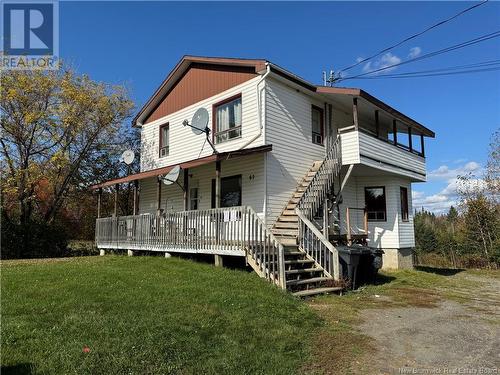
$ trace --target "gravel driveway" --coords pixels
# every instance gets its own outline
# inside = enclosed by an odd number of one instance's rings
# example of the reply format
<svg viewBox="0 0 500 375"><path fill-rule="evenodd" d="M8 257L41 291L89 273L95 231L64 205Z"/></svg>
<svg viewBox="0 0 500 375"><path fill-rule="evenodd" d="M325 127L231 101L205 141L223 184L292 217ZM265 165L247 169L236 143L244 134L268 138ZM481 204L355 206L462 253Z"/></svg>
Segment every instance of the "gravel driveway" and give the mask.
<svg viewBox="0 0 500 375"><path fill-rule="evenodd" d="M440 300L435 307L404 307L362 310L361 317L363 322L360 327L362 333L372 338L376 350L363 362L366 366L359 373L372 374L500 374L500 279L466 275L465 277L481 283L479 287L472 290L455 290L453 298Z"/></svg>

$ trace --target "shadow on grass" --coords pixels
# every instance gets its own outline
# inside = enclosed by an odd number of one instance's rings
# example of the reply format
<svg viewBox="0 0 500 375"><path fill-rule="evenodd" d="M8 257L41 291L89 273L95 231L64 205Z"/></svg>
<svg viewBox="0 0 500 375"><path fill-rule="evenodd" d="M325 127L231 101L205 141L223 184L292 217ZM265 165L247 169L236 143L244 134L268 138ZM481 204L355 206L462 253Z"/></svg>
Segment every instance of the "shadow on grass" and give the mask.
<svg viewBox="0 0 500 375"><path fill-rule="evenodd" d="M395 280L396 278L396 277L388 275L378 273L372 283L366 283L368 284L381 285L388 284Z"/></svg>
<svg viewBox="0 0 500 375"><path fill-rule="evenodd" d="M33 370L33 365L28 363L24 363L20 364L11 366L2 366L0 369L0 373L3 375L30 375L35 373Z"/></svg>
<svg viewBox="0 0 500 375"><path fill-rule="evenodd" d="M461 269L443 268L434 267L426 266L415 266L416 270L439 275L444 276L452 276L464 271L465 271L465 269Z"/></svg>

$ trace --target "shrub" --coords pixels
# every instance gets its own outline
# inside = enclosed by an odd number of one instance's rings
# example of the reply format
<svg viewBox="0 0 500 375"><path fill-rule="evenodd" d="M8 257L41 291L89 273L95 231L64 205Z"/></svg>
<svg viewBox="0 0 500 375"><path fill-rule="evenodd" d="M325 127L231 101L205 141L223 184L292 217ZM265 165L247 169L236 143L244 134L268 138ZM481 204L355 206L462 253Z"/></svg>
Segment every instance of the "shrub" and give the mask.
<svg viewBox="0 0 500 375"><path fill-rule="evenodd" d="M50 224L42 222L31 222L25 225L15 224L8 220L3 219L1 229L1 244L2 246L0 255L2 259L29 258L60 257L67 255L67 246L68 240L65 228L57 224Z"/></svg>

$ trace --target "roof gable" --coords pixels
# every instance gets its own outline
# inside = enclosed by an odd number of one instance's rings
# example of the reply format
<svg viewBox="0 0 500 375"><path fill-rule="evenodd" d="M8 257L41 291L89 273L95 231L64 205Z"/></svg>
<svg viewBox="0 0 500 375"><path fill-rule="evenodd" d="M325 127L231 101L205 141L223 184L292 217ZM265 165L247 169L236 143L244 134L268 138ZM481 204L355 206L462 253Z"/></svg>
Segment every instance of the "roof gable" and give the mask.
<svg viewBox="0 0 500 375"><path fill-rule="evenodd" d="M207 98L220 93L230 88L238 85L255 77L265 69L266 60L260 60L216 58L186 56L174 68L133 120L133 125L141 125L153 121Z"/></svg>

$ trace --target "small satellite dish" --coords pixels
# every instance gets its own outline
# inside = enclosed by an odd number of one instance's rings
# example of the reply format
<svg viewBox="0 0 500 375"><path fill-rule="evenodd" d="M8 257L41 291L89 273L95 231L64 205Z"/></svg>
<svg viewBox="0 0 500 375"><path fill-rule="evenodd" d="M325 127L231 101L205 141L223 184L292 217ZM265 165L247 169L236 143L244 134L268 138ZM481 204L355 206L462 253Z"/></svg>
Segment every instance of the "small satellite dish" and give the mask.
<svg viewBox="0 0 500 375"><path fill-rule="evenodd" d="M171 185L176 182L177 182L180 172L180 166L178 165L174 167L162 178L162 179L165 185Z"/></svg>
<svg viewBox="0 0 500 375"><path fill-rule="evenodd" d="M197 110L194 114L191 122L191 126L192 130L195 135L199 135L206 131L205 130L208 124L209 119L209 115L208 111L204 108L202 107Z"/></svg>
<svg viewBox="0 0 500 375"><path fill-rule="evenodd" d="M129 149L129 150L124 151L122 154L122 159L125 164L129 165L133 163L135 156L134 151Z"/></svg>

